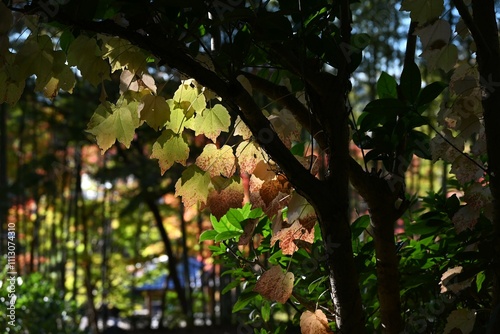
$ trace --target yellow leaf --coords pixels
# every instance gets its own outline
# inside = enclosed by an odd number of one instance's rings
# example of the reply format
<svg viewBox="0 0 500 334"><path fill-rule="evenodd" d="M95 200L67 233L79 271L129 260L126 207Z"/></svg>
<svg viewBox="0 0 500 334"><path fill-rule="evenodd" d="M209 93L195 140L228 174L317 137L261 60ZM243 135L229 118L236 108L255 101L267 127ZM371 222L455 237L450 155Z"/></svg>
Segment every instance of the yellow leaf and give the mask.
<svg viewBox="0 0 500 334"><path fill-rule="evenodd" d="M90 82L94 86L96 86L104 80L110 80L110 73L111 69L108 63L102 59L102 52L94 38L90 38L84 35L80 35L72 42L68 50L67 60L69 65L78 67L81 72L83 78Z"/></svg>
<svg viewBox="0 0 500 334"><path fill-rule="evenodd" d="M196 160L196 165L205 171L209 173L211 177L213 177L221 175L228 178L234 174L236 167L236 159L233 153L232 147L225 145L219 149L213 144L207 144L204 148L203 152Z"/></svg>
<svg viewBox="0 0 500 334"><path fill-rule="evenodd" d="M188 119L192 117L195 112L199 113L204 110L206 106L206 102L205 97L203 93L194 80L190 79L191 80L183 80L181 84L177 90L174 94L173 100L178 103L183 110L185 115Z"/></svg>
<svg viewBox="0 0 500 334"><path fill-rule="evenodd" d="M253 142L249 142L243 141L238 146L236 149L236 155L238 159L238 163L240 167L240 171L250 174L252 173L259 162L263 160L263 156L261 151L258 145Z"/></svg>
<svg viewBox="0 0 500 334"><path fill-rule="evenodd" d="M310 311L306 311L301 315L300 320L300 326L302 334L324 334L333 333L333 331L329 328L328 323L326 316L323 311L318 309L313 313Z"/></svg>
<svg viewBox="0 0 500 334"><path fill-rule="evenodd" d="M235 122L235 126L234 135L237 136L242 136L243 140L247 140L251 138L252 137L252 133L248 127L246 125L241 119L239 116L238 116Z"/></svg>
<svg viewBox="0 0 500 334"><path fill-rule="evenodd" d="M206 203L209 190L210 180L210 174L201 170L195 165L191 165L183 172L181 178L176 182L175 189L175 196L181 196L185 207L190 207L198 203Z"/></svg>
<svg viewBox="0 0 500 334"><path fill-rule="evenodd" d="M197 113L193 126L195 131L195 135L203 134L204 135L215 143L218 137L222 131L227 132L231 123L231 119L229 114L226 108L220 104L218 104L213 106L213 108L205 109L201 112Z"/></svg>
<svg viewBox="0 0 500 334"><path fill-rule="evenodd" d="M274 266L270 268L270 269L263 273L255 285L254 290L266 298L273 301L277 301L284 304L288 300L292 293L293 289L294 279L294 275L292 272L288 272L284 273L280 266Z"/></svg>
<svg viewBox="0 0 500 334"><path fill-rule="evenodd" d="M175 162L177 162L185 166L186 165L186 161L189 156L189 146L184 140L181 135L176 134L170 130L165 130L155 143L153 145L151 158L158 159L158 162L161 169L161 174L163 175L165 171L169 169Z"/></svg>

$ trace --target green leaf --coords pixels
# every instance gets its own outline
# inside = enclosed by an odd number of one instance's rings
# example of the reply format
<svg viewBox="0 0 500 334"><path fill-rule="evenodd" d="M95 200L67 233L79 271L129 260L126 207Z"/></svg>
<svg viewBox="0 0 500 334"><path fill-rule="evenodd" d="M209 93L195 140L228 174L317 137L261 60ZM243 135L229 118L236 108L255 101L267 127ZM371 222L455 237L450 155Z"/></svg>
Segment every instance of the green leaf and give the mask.
<svg viewBox="0 0 500 334"><path fill-rule="evenodd" d="M400 82L401 90L406 100L413 104L416 100L419 94L421 86L421 76L420 71L417 65L413 61L405 66L401 75Z"/></svg>
<svg viewBox="0 0 500 334"><path fill-rule="evenodd" d="M59 44L62 50L66 53L67 53L71 44L75 39L74 35L72 34L71 30L67 29L65 30L64 30L60 37L59 42Z"/></svg>
<svg viewBox="0 0 500 334"><path fill-rule="evenodd" d="M182 108L187 119L189 119L193 116L195 112L200 113L205 109L206 105L206 101L205 96L201 90L196 84L193 80L184 80L174 94L173 100Z"/></svg>
<svg viewBox="0 0 500 334"><path fill-rule="evenodd" d="M439 17L442 13L444 9L444 4L443 0L403 0L401 4L401 10L410 11L410 16L412 20L418 22L422 25L427 22L435 19Z"/></svg>
<svg viewBox="0 0 500 334"><path fill-rule="evenodd" d="M271 307L270 302L264 299L262 302L261 311L262 318L264 321L265 322L269 322L271 313Z"/></svg>
<svg viewBox="0 0 500 334"><path fill-rule="evenodd" d="M241 235L243 232L243 230L239 230L241 231L227 231L219 233L215 238L215 242L218 242L234 238L241 236Z"/></svg>
<svg viewBox="0 0 500 334"><path fill-rule="evenodd" d="M239 311L249 304L249 303L259 295L258 293L247 289L247 290L241 293L239 297L237 302L234 304L233 308L232 313L235 313Z"/></svg>
<svg viewBox="0 0 500 334"><path fill-rule="evenodd" d="M143 96L141 104L139 105L139 109L140 119L146 121L151 128L158 130L165 126L166 122L170 121L170 108L166 101L164 97L155 95L148 94L148 95Z"/></svg>
<svg viewBox="0 0 500 334"><path fill-rule="evenodd" d="M372 101L365 106L364 111L367 112L376 112L378 111L396 116L396 115L405 111L409 110L409 109L406 103L398 99L394 98L383 98Z"/></svg>
<svg viewBox="0 0 500 334"><path fill-rule="evenodd" d="M359 237L363 232L369 225L370 223L370 219L369 215L365 215L358 217L351 225L351 232L352 238L353 240Z"/></svg>
<svg viewBox="0 0 500 334"><path fill-rule="evenodd" d="M128 103L124 99L120 101L118 106L108 102L100 104L88 124L88 132L96 136L96 139L102 153L103 153L112 146L115 142L117 140L129 148L135 134L135 130L140 124L137 111L138 102L132 102Z"/></svg>
<svg viewBox="0 0 500 334"><path fill-rule="evenodd" d="M175 189L175 196L182 196L182 201L186 207L191 207L199 202L206 203L209 191L210 175L200 169L195 165L191 165L183 172L181 178L176 182Z"/></svg>
<svg viewBox="0 0 500 334"><path fill-rule="evenodd" d="M200 243L207 240L214 240L217 235L219 234L217 231L213 230L206 230L200 235L199 240Z"/></svg>
<svg viewBox="0 0 500 334"><path fill-rule="evenodd" d="M237 231L241 233L243 232L243 230L240 223L236 221L230 222L226 216L224 216L219 220L217 220L212 214L210 218L210 219L215 230L220 233L228 231Z"/></svg>
<svg viewBox="0 0 500 334"><path fill-rule="evenodd" d="M328 276L321 276L309 284L308 289L309 294L311 294L315 291L317 287L321 285L326 281L328 280Z"/></svg>
<svg viewBox="0 0 500 334"><path fill-rule="evenodd" d="M102 52L94 38L90 38L84 35L80 35L69 46L67 58L68 64L72 66L77 66L81 73L83 78L90 82L95 87L104 80L110 80L110 75L111 69L107 61L102 58Z"/></svg>
<svg viewBox="0 0 500 334"><path fill-rule="evenodd" d="M382 72L377 83L377 92L380 99L387 98L392 98L396 99L398 98L397 91L397 83L395 79L387 73L386 72Z"/></svg>
<svg viewBox="0 0 500 334"><path fill-rule="evenodd" d="M171 130L164 130L161 135L153 145L152 150L151 159L157 159L160 167L162 176L176 161L185 167L186 161L188 159L190 150L188 145L181 135L177 135Z"/></svg>
<svg viewBox="0 0 500 334"><path fill-rule="evenodd" d="M232 281L227 284L221 292L223 294L227 293L228 292L234 288L235 288L241 285L242 282L238 279L233 279Z"/></svg>
<svg viewBox="0 0 500 334"><path fill-rule="evenodd" d="M476 277L476 282L477 292L481 292L480 291L482 288L483 283L486 277L484 271L482 271L478 273Z"/></svg>
<svg viewBox="0 0 500 334"><path fill-rule="evenodd" d="M446 83L442 82L433 82L422 89L418 97L416 105L419 106L427 104L431 102L437 97L439 96L444 89L449 86Z"/></svg>
<svg viewBox="0 0 500 334"><path fill-rule="evenodd" d="M229 113L225 107L220 104L218 104L209 109L208 108L197 114L193 124L196 135L204 134L207 138L211 139L215 143L218 137L222 131L227 132L231 123L231 119Z"/></svg>

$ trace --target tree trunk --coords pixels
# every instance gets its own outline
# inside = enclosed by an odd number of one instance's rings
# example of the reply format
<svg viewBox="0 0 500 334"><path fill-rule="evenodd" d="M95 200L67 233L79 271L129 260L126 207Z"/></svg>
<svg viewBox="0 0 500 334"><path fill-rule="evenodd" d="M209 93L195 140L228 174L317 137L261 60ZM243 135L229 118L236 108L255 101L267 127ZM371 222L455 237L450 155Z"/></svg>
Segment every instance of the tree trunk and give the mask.
<svg viewBox="0 0 500 334"><path fill-rule="evenodd" d="M477 59L479 67L480 81L483 91L483 97L482 101L487 145L488 162L489 184L493 198L494 212L493 224L494 228L493 244L494 248L493 263L491 267L494 271L493 275L494 279L493 302L492 309L496 309L500 304L500 152L497 145L500 141L500 112L497 107L500 105L500 89L498 89L500 81L500 52L494 0L472 0L473 15L473 23L477 27L479 35L473 36L477 46ZM496 327L492 328L492 332L499 333L500 329L499 321L496 321Z"/></svg>

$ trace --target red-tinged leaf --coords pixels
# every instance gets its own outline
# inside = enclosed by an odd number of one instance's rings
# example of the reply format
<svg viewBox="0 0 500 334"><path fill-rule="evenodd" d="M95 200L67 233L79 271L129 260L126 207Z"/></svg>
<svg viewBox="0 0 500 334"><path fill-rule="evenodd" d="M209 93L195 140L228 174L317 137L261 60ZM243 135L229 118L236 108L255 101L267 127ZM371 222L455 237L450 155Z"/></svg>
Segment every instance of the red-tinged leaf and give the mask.
<svg viewBox="0 0 500 334"><path fill-rule="evenodd" d="M269 180L264 182L261 187L259 191L259 193L262 199L266 205L267 206L277 197L280 192L284 192L282 184L276 179L272 180Z"/></svg>
<svg viewBox="0 0 500 334"><path fill-rule="evenodd" d="M459 155L453 162L450 172L456 175L457 180L462 184L472 181L476 181L483 175L483 171L479 168L478 163L480 166L481 162L477 159L475 160L477 164L474 163L467 158L463 155Z"/></svg>
<svg viewBox="0 0 500 334"><path fill-rule="evenodd" d="M328 323L326 316L323 311L318 309L313 313L310 311L306 311L301 315L300 320L300 326L302 334L324 334L333 333L333 331L329 328Z"/></svg>
<svg viewBox="0 0 500 334"><path fill-rule="evenodd" d="M250 174L252 173L259 162L263 161L263 156L261 151L257 144L252 142L244 142L246 141L240 143L236 149L236 154L240 168L240 171Z"/></svg>
<svg viewBox="0 0 500 334"><path fill-rule="evenodd" d="M293 290L294 278L294 274L291 272L285 272L278 266L273 266L268 270L261 275L254 288L254 291L257 292L266 298L273 301L277 301L284 304L288 300L291 295Z"/></svg>
<svg viewBox="0 0 500 334"><path fill-rule="evenodd" d="M452 219L452 223L454 224L455 229L458 234L468 229L472 231L475 225L476 225L480 215L480 209L477 209L470 205L466 205L458 210L454 215Z"/></svg>
<svg viewBox="0 0 500 334"><path fill-rule="evenodd" d="M203 203L207 201L208 194L210 182L210 175L207 173L201 170L196 166L192 165L185 170L182 174L181 178L177 182L175 186L176 191L174 196L182 196L182 200L185 206L189 207L199 202Z"/></svg>
<svg viewBox="0 0 500 334"><path fill-rule="evenodd" d="M221 175L228 178L234 174L236 167L236 159L233 153L232 147L225 145L218 149L215 144L207 144L204 149L202 153L196 160L196 165L200 167L202 170L206 171L213 177Z"/></svg>
<svg viewBox="0 0 500 334"><path fill-rule="evenodd" d="M259 220L257 219L251 219L246 222L244 228L244 232L240 237L238 241L238 245L248 245L253 236L253 232Z"/></svg>
<svg viewBox="0 0 500 334"><path fill-rule="evenodd" d="M271 246L273 246L279 239L280 243L280 247L284 255L291 255L299 249L297 245L295 240L300 240L309 243L314 243L314 230L309 231L299 223L298 219L291 226L283 228L279 232L272 236L271 241Z"/></svg>
<svg viewBox="0 0 500 334"><path fill-rule="evenodd" d="M243 201L244 197L243 186L239 183L233 181L230 185L221 191L213 190L209 193L207 201L207 205L210 209L212 214L219 220L227 213L230 208L241 208Z"/></svg>
<svg viewBox="0 0 500 334"><path fill-rule="evenodd" d="M309 204L305 198L301 196L295 191L291 196L288 206L287 218L290 224L296 221L300 221L298 222L309 231L313 229L317 219L316 213L313 207Z"/></svg>

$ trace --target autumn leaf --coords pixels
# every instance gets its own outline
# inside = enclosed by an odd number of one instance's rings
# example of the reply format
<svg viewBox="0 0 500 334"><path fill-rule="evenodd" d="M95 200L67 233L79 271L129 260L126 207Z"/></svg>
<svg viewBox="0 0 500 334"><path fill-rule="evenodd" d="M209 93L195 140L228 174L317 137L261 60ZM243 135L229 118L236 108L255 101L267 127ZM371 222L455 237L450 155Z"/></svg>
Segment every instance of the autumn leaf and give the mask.
<svg viewBox="0 0 500 334"><path fill-rule="evenodd" d="M314 229L308 230L297 220L287 227L283 228L277 233L272 236L271 241L271 246L275 245L276 241L280 241L280 247L284 255L291 255L299 249L295 240L300 240L309 243L314 243Z"/></svg>
<svg viewBox="0 0 500 334"><path fill-rule="evenodd" d="M333 331L329 328L328 324L328 320L326 316L322 310L319 309L314 312L308 311L303 312L300 318L300 326L302 334L324 334L333 333Z"/></svg>
<svg viewBox="0 0 500 334"><path fill-rule="evenodd" d="M180 134L176 134L171 130L164 130L161 135L153 145L151 157L153 159L157 159L160 167L162 176L176 161L182 165L186 166L186 161L189 156L189 146Z"/></svg>
<svg viewBox="0 0 500 334"><path fill-rule="evenodd" d="M222 131L227 132L231 123L231 119L229 113L225 107L220 104L215 104L212 108L208 108L198 113L195 118L193 123L193 127L195 131L195 135L203 134L204 135L215 143L218 137Z"/></svg>
<svg viewBox="0 0 500 334"><path fill-rule="evenodd" d="M464 309L458 309L460 310L455 310L451 312L447 319L447 322L443 334L457 333L453 330L459 330L461 334L468 334L473 331L474 325L476 318L476 313L474 310Z"/></svg>
<svg viewBox="0 0 500 334"><path fill-rule="evenodd" d="M236 136L240 136L244 139L242 140L247 140L251 138L252 137L252 133L248 127L246 125L241 119L239 116L238 116L235 122L235 126L234 135Z"/></svg>
<svg viewBox="0 0 500 334"><path fill-rule="evenodd" d="M140 115L140 119L146 121L146 123L154 129L157 130L161 129L170 119L170 109L164 97L155 95L145 95L142 99L142 101L138 109Z"/></svg>
<svg viewBox="0 0 500 334"><path fill-rule="evenodd" d="M280 266L272 266L271 268L263 273L258 280L254 288L254 291L259 293L265 298L273 301L277 301L283 304L288 300L291 295L293 290L294 278L294 274L291 272L284 272Z"/></svg>
<svg viewBox="0 0 500 334"><path fill-rule="evenodd" d="M236 167L236 159L234 155L232 147L225 145L218 149L215 144L207 144L204 148L202 153L196 160L196 165L205 171L209 173L211 177L213 177L221 175L228 178L234 174Z"/></svg>
<svg viewBox="0 0 500 334"><path fill-rule="evenodd" d="M462 184L479 179L483 174L483 170L478 166L481 162L477 159L474 160L478 163L476 164L470 160L462 154L454 160L451 168L450 172L454 174L459 182Z"/></svg>
<svg viewBox="0 0 500 334"><path fill-rule="evenodd" d="M232 180L229 186L219 191L214 189L209 193L207 201L207 205L210 209L211 213L219 220L227 213L230 208L241 208L243 203L244 195L243 187L241 183Z"/></svg>
<svg viewBox="0 0 500 334"><path fill-rule="evenodd" d="M279 137L282 141L287 147L291 147L291 142L298 139L300 133L299 126L293 115L288 109L283 109L278 112L273 112L268 118Z"/></svg>
<svg viewBox="0 0 500 334"><path fill-rule="evenodd" d="M183 202L186 207L190 207L198 203L206 203L209 191L210 179L210 174L205 172L195 165L191 165L183 172L181 178L176 182L175 189L175 196L181 196Z"/></svg>
<svg viewBox="0 0 500 334"><path fill-rule="evenodd" d="M135 129L139 126L140 122L137 113L138 102L132 102L128 103L124 98L117 105L107 102L100 104L93 115L88 124L88 132L96 136L97 142L103 154L108 149L118 140L128 148L135 134Z"/></svg>
<svg viewBox="0 0 500 334"><path fill-rule="evenodd" d="M252 173L259 162L263 161L263 156L259 146L256 143L243 141L238 146L236 149L236 155L238 160L238 164L240 168L240 172L245 172L249 174L253 174Z"/></svg>
<svg viewBox="0 0 500 334"><path fill-rule="evenodd" d="M442 274L440 284L441 289L441 293L450 292L450 291L456 294L470 286L474 278L470 278L462 281L458 281L457 275L463 272L463 266L457 266L447 270L447 271Z"/></svg>
<svg viewBox="0 0 500 334"><path fill-rule="evenodd" d="M305 228L310 231L313 229L317 219L316 213L313 207L309 204L307 200L296 192L291 195L291 198L288 204L287 218L290 224L297 221Z"/></svg>
<svg viewBox="0 0 500 334"><path fill-rule="evenodd" d="M469 230L473 230L475 225L476 225L480 216L480 210L470 205L465 205L456 212L452 218L452 222L457 233L461 233L468 229Z"/></svg>

